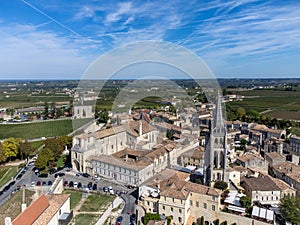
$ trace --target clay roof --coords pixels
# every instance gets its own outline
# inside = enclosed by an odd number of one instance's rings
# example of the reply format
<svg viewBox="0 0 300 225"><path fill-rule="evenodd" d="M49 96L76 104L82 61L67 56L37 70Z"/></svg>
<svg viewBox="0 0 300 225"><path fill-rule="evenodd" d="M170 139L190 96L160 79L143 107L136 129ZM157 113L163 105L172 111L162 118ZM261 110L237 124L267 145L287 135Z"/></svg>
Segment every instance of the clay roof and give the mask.
<svg viewBox="0 0 300 225"><path fill-rule="evenodd" d="M275 159L285 159L285 157L279 153L275 152L268 152L270 153L266 153L266 157L267 156L272 159L274 160Z"/></svg>
<svg viewBox="0 0 300 225"><path fill-rule="evenodd" d="M43 225L48 224L53 217L59 210L63 205L70 197L70 194L50 194L45 196L50 204L47 208L42 214L32 225Z"/></svg>
<svg viewBox="0 0 300 225"><path fill-rule="evenodd" d="M91 155L85 160L88 161L95 161L104 162L112 165L116 165L121 167L131 169L137 171L138 171L144 168L152 163L150 160L148 160L145 158L140 159L136 161L130 160L126 161L120 158L117 158L111 155L98 155L100 156Z"/></svg>
<svg viewBox="0 0 300 225"><path fill-rule="evenodd" d="M198 146L194 148L190 150L189 150L182 154L182 156L188 157L196 159L204 159L204 149L205 151L204 147L200 146Z"/></svg>
<svg viewBox="0 0 300 225"><path fill-rule="evenodd" d="M32 225L44 211L48 208L50 204L48 200L45 196L46 195L41 195L41 196L28 207L27 207L23 213L19 214L19 216L15 218L13 222L11 223L14 225Z"/></svg>
<svg viewBox="0 0 300 225"><path fill-rule="evenodd" d="M130 121L128 122L129 128L129 130L126 130L131 133L135 136L139 136L139 128L141 122L142 128L142 134L145 134L150 132L156 130L155 127L154 127L148 123L144 120L141 120L137 121Z"/></svg>
<svg viewBox="0 0 300 225"><path fill-rule="evenodd" d="M126 155L130 155L138 157L140 157L144 156L147 152L138 150L134 150L130 148L126 147L126 148L111 155L117 158L122 158L126 156Z"/></svg>
<svg viewBox="0 0 300 225"><path fill-rule="evenodd" d="M280 191L279 187L278 187L272 179L267 175L268 176L251 177L249 178L245 177L241 183L241 187L242 185L244 188L244 184L246 184L250 187L251 191Z"/></svg>
<svg viewBox="0 0 300 225"><path fill-rule="evenodd" d="M300 182L300 166L298 165L296 165L290 162L284 162L273 166L273 169L278 172L285 175L286 176L298 182Z"/></svg>
<svg viewBox="0 0 300 225"><path fill-rule="evenodd" d="M262 159L259 155L253 154L248 152L242 155L243 156L238 157L238 160L242 162L246 162L252 159L257 158Z"/></svg>

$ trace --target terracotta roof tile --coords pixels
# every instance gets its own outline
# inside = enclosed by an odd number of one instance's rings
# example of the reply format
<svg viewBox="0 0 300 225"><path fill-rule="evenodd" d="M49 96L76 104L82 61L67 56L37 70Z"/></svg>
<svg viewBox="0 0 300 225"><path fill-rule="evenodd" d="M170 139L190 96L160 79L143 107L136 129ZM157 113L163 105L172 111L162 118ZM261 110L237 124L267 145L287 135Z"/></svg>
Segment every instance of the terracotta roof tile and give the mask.
<svg viewBox="0 0 300 225"><path fill-rule="evenodd" d="M43 225L48 224L48 223L63 205L68 199L71 196L68 194L50 194L45 196L50 204L42 214L32 225Z"/></svg>
<svg viewBox="0 0 300 225"><path fill-rule="evenodd" d="M28 207L27 207L23 213L22 213L17 217L15 219L12 223L14 225L32 225L40 216L50 205L49 201L48 200L45 196L46 195L41 195L41 196Z"/></svg>

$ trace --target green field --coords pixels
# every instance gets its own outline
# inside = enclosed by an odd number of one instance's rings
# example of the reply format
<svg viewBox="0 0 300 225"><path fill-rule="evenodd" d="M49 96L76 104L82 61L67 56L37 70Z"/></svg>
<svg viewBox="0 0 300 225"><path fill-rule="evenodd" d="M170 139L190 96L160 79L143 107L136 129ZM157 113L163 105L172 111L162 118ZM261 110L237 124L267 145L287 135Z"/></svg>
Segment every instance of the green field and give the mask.
<svg viewBox="0 0 300 225"><path fill-rule="evenodd" d="M70 205L71 209L74 209L76 206L80 201L82 197L82 192L74 190L67 190L65 189L63 193L72 195L70 197Z"/></svg>
<svg viewBox="0 0 300 225"><path fill-rule="evenodd" d="M15 167L9 166L4 167L0 168L0 187L1 187L11 180L11 179L13 179L11 178L16 176L19 170L17 166Z"/></svg>
<svg viewBox="0 0 300 225"><path fill-rule="evenodd" d="M80 209L80 211L87 212L97 212L101 210L102 209L106 209L108 204L112 202L114 198L115 197L113 197L109 195L100 195L92 194L91 196L90 194L83 204Z"/></svg>
<svg viewBox="0 0 300 225"><path fill-rule="evenodd" d="M75 125L74 129L77 129L92 119L78 119L74 121L70 119L65 120L55 120L39 122L29 123L2 124L0 124L0 139L3 139L11 137L26 139L30 139L44 137L52 137L66 135L73 131L73 125Z"/></svg>
<svg viewBox="0 0 300 225"><path fill-rule="evenodd" d="M73 220L74 223L75 221L75 225L91 225L95 224L100 217L100 215L90 214L80 214L76 216Z"/></svg>
<svg viewBox="0 0 300 225"><path fill-rule="evenodd" d="M255 110L263 114L269 115L269 116L281 119L285 119L300 120L300 91L294 91L272 90L259 90L237 91L231 91L235 93L246 97L242 101L238 101L226 103L233 107L241 107L247 110Z"/></svg>

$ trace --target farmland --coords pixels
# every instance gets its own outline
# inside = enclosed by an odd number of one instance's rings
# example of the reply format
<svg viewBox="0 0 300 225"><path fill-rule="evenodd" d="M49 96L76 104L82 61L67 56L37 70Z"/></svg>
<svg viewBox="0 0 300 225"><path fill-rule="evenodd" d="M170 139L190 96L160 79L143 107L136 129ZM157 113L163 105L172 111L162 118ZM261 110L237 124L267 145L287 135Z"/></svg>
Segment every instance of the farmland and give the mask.
<svg viewBox="0 0 300 225"><path fill-rule="evenodd" d="M252 109L269 116L281 119L285 119L300 120L300 91L295 91L273 90L254 90L240 91L230 90L234 93L245 96L245 98L241 101L227 103L231 106L236 107L241 107L247 110Z"/></svg>
<svg viewBox="0 0 300 225"><path fill-rule="evenodd" d="M77 120L65 119L63 120L48 120L40 122L26 123L0 124L0 139L3 139L11 137L26 139L31 139L43 137L52 137L66 135L73 131L73 124L75 129L77 129L92 119L79 119Z"/></svg>

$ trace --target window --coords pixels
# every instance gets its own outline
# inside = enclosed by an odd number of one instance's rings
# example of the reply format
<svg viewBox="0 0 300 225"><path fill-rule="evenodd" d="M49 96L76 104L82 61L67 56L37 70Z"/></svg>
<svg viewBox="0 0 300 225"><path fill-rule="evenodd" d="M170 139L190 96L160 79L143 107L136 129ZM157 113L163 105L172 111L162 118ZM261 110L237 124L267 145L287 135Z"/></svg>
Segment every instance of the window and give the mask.
<svg viewBox="0 0 300 225"><path fill-rule="evenodd" d="M165 206L162 206L162 209L165 210Z"/></svg>
<svg viewBox="0 0 300 225"><path fill-rule="evenodd" d="M173 207L172 208L171 206L170 211L173 212Z"/></svg>
<svg viewBox="0 0 300 225"><path fill-rule="evenodd" d="M182 209L179 209L179 213L181 214L182 213Z"/></svg>
<svg viewBox="0 0 300 225"><path fill-rule="evenodd" d="M212 196L212 201L215 201L215 196Z"/></svg>
<svg viewBox="0 0 300 225"><path fill-rule="evenodd" d="M194 205L193 204L191 199L190 202L190 206Z"/></svg>
<svg viewBox="0 0 300 225"><path fill-rule="evenodd" d="M180 223L182 222L182 218L180 217L178 217L179 224Z"/></svg>
<svg viewBox="0 0 300 225"><path fill-rule="evenodd" d="M148 200L147 203L148 207L150 204L150 202Z"/></svg>
<svg viewBox="0 0 300 225"><path fill-rule="evenodd" d="M196 207L199 207L199 203L200 202L196 201Z"/></svg>
<svg viewBox="0 0 300 225"><path fill-rule="evenodd" d="M175 202L174 198L172 198L172 201Z"/></svg>
<svg viewBox="0 0 300 225"><path fill-rule="evenodd" d="M206 209L207 209L207 203L203 203L203 208Z"/></svg>
<svg viewBox="0 0 300 225"><path fill-rule="evenodd" d="M215 211L215 205L212 205L212 210Z"/></svg>

